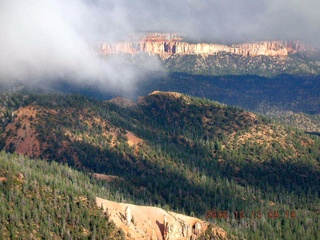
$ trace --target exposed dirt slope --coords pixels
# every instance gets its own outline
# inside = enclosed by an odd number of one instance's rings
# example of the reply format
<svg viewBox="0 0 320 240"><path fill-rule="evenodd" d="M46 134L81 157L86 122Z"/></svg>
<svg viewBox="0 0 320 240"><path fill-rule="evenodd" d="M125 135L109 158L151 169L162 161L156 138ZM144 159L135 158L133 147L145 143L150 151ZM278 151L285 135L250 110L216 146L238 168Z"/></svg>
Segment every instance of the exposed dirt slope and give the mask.
<svg viewBox="0 0 320 240"><path fill-rule="evenodd" d="M33 124L35 120L37 112L35 108L31 106L26 107L22 108L13 113L15 117L14 122L9 124L6 128L5 132L7 133L6 144L6 149L9 149L13 147L16 152L33 157L38 157L40 154L40 144L37 138L37 134L34 128Z"/></svg>
<svg viewBox="0 0 320 240"><path fill-rule="evenodd" d="M98 206L102 206L115 224L125 232L127 239L165 239L169 240L174 239L193 239L200 236L200 234L206 231L208 227L209 223L199 219L176 213L170 211L166 211L157 207L141 206L110 201L97 197L96 199ZM227 239L227 233L222 228L216 227L212 230L214 231L217 239ZM128 219L127 208L129 208L131 213L131 219L129 223L127 221Z"/></svg>

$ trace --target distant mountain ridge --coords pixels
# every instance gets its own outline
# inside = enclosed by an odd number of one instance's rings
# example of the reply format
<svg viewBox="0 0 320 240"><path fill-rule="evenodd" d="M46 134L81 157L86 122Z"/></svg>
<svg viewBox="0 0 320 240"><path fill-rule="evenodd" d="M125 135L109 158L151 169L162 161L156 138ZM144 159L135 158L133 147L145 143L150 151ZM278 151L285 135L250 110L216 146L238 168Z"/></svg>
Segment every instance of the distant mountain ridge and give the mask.
<svg viewBox="0 0 320 240"><path fill-rule="evenodd" d="M133 36L118 42L102 42L97 44L96 50L102 57L114 57L118 55L129 55L135 63L134 57L142 55L152 55L157 56L167 70L171 72L176 72L200 75L213 76L238 75L254 75L270 77L281 74L302 75L316 75L320 74L320 50L306 45L300 41L261 41L228 45L211 43L195 43L186 41L178 34L150 33L145 35ZM139 59L136 64L139 66Z"/></svg>
<svg viewBox="0 0 320 240"><path fill-rule="evenodd" d="M164 55L178 54L182 55L195 54L200 54L215 55L222 52L245 56L257 56L261 55L266 56L279 56L283 57L305 50L306 48L302 42L298 41L261 41L248 43L228 45L209 43L190 43L185 41L177 34L154 33L152 34L147 34L143 37L137 38L132 38L125 41L110 43L100 43L98 46L101 54L116 54L120 53L135 54L146 52L146 53Z"/></svg>

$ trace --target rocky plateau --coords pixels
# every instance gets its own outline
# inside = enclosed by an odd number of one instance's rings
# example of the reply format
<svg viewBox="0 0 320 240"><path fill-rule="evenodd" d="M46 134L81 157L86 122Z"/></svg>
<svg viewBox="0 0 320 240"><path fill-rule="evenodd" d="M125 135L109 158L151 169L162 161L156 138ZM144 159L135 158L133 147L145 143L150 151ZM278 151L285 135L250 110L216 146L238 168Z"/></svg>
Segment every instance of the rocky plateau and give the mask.
<svg viewBox="0 0 320 240"><path fill-rule="evenodd" d="M303 43L299 41L263 41L247 43L228 45L209 43L191 43L184 41L184 39L177 34L156 33L152 33L141 36L130 37L126 40L112 43L104 42L98 44L98 50L102 55L119 54L119 53L132 54L142 53L157 54L163 56L175 54L184 55L196 54L213 55L224 52L243 56L270 56L272 57L277 56L284 57L305 50L305 47Z"/></svg>

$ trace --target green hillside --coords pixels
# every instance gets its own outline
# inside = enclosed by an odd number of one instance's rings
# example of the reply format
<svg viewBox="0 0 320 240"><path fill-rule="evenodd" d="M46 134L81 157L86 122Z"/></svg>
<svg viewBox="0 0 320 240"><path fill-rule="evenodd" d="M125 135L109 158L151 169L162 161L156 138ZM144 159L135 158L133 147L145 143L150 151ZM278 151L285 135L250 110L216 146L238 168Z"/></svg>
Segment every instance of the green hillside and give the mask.
<svg viewBox="0 0 320 240"><path fill-rule="evenodd" d="M202 97L221 102L229 105L236 106L261 114L280 122L288 126L294 127L307 132L311 132L320 133L320 102L319 93L320 85L319 76L280 75L270 78L252 75L238 76L208 76L179 73L173 73L163 77L150 76L148 80L139 82L138 95L145 95L155 90L168 91L177 91L194 96Z"/></svg>
<svg viewBox="0 0 320 240"><path fill-rule="evenodd" d="M229 53L219 53L215 55L206 55L202 54L192 55L184 55L176 54L162 60L164 65L169 71L174 72L212 76L220 76L235 75L239 76L244 75L255 75L269 77L273 77L280 74L303 75L318 75L320 72L319 50L312 52L302 52L298 54L292 54L286 57L256 56L252 57L237 55Z"/></svg>
<svg viewBox="0 0 320 240"><path fill-rule="evenodd" d="M54 162L50 163L39 160L31 160L20 155L13 155L0 152L0 193L1 197L0 212L0 239L123 239L123 235L100 209L96 206L95 199L97 188L88 177L81 173L72 170L66 166Z"/></svg>
<svg viewBox="0 0 320 240"><path fill-rule="evenodd" d="M111 186L122 190L126 198L144 204L158 205L184 213L201 217L208 217L233 234L250 239L304 239L319 239L320 147L320 139L274 123L249 112L208 100L175 93L155 92L139 99L137 103L122 99L104 102L76 95L61 95L53 94L41 95L13 94L4 98L1 108L3 113L1 140L4 149L38 157L67 163L75 168L118 176ZM215 217L208 211L214 209L227 213L228 219Z"/></svg>

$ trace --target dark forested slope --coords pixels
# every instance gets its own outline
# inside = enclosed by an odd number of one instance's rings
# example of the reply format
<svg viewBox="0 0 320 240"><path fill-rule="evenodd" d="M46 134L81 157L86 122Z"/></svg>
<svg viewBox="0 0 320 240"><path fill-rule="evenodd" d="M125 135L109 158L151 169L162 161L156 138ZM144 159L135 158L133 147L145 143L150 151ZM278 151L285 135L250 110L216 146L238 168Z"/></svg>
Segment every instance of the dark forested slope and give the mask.
<svg viewBox="0 0 320 240"><path fill-rule="evenodd" d="M123 234L113 223L108 220L108 216L104 214L102 210L96 206L95 198L96 190L88 177L65 166L52 162L51 164L38 160L30 160L23 156L7 154L0 152L0 194L1 198L0 211L0 239L123 239Z"/></svg>

